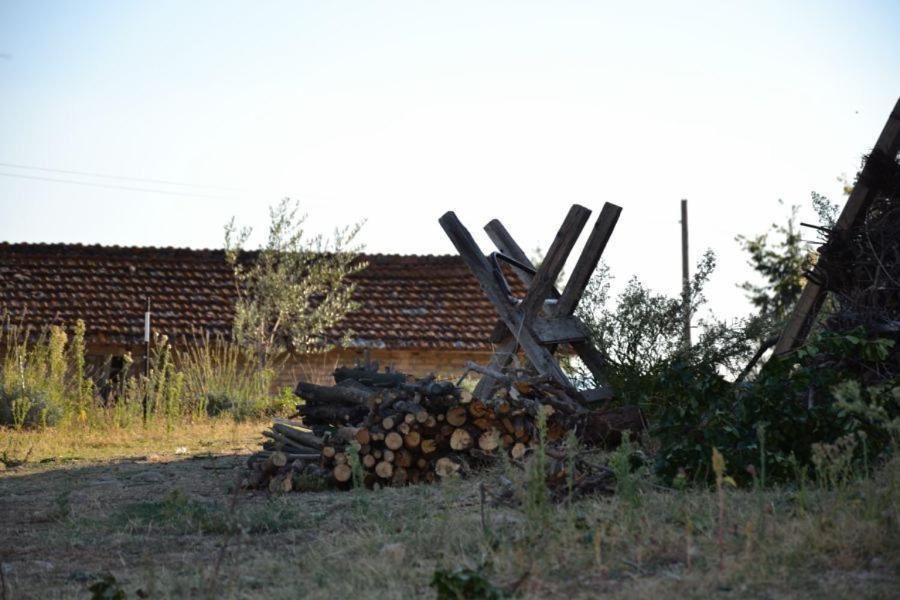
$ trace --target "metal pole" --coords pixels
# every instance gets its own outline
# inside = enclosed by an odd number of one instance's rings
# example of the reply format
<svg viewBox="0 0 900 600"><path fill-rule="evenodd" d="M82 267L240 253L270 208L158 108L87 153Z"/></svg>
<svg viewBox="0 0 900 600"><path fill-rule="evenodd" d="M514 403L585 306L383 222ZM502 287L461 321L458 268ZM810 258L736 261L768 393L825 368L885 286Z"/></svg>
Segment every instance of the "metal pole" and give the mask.
<svg viewBox="0 0 900 600"><path fill-rule="evenodd" d="M691 339L691 303L688 242L688 218L687 199L681 199L681 222L682 278L682 292L684 308L683 317L683 336L685 349L689 350L692 344Z"/></svg>

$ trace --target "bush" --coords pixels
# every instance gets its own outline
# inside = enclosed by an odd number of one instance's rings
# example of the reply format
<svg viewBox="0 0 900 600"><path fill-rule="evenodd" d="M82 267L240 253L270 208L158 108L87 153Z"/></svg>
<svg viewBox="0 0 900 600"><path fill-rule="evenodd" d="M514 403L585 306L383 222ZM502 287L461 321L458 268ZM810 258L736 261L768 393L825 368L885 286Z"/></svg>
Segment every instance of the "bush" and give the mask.
<svg viewBox="0 0 900 600"><path fill-rule="evenodd" d="M660 370L653 433L660 445L656 460L656 471L665 481L672 481L680 474L696 481L711 481L713 477L710 460L712 448L718 448L726 457L737 481L749 482L755 473L765 471L770 481L791 479L795 474L797 465L813 465L814 446L833 445L850 436L859 441L854 445L852 460L860 464L883 457L890 451L900 430L900 380L864 385L864 373L882 370L893 340L868 339L860 332L841 334L826 332L819 335L805 347L786 357L771 359L754 381L736 385L726 382L709 363L691 366L676 362Z"/></svg>

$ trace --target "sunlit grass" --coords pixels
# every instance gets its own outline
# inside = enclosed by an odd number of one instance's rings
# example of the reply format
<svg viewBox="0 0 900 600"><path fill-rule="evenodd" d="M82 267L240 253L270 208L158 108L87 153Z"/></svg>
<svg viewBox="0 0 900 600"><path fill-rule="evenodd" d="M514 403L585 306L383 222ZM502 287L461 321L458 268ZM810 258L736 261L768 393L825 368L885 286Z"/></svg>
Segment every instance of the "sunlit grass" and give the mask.
<svg viewBox="0 0 900 600"><path fill-rule="evenodd" d="M261 430L265 428L265 422L256 420L239 422L229 417L179 421L174 427L163 421L150 421L147 426L138 424L123 428L113 426L67 425L54 428L19 430L12 428L0 428L0 460L10 466L22 463L73 459L97 460L132 457L151 454L168 455L237 452L251 451L258 448Z"/></svg>

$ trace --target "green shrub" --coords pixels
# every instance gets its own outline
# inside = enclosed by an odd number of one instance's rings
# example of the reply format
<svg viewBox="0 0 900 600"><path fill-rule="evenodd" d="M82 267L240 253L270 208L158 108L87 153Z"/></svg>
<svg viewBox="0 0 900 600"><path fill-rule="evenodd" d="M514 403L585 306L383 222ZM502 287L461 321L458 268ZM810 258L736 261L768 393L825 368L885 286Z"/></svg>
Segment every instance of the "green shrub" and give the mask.
<svg viewBox="0 0 900 600"><path fill-rule="evenodd" d="M676 362L659 371L653 434L661 445L656 460L656 470L663 479L671 481L683 470L689 478L698 481L712 481L710 458L712 447L718 448L732 466L733 477L740 483L750 483L751 477L750 465L759 470L764 462L768 481L788 480L795 476L797 465L812 465L814 445L833 445L848 435L866 441L856 446L852 458L855 463L878 459L891 449L900 427L900 381L867 386L863 382L865 372L881 370L893 341L867 338L859 331L850 334L822 333L803 348L785 357L771 359L755 380L734 386L727 382L709 365L691 366ZM758 434L760 425L764 431L764 439Z"/></svg>

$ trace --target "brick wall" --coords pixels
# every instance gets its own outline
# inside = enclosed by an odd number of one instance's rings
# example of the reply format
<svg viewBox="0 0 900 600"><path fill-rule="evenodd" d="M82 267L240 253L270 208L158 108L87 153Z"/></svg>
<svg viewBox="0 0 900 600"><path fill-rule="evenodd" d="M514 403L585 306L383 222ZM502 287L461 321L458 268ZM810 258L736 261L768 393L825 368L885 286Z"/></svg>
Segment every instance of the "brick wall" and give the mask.
<svg viewBox="0 0 900 600"><path fill-rule="evenodd" d="M486 364L491 356L489 352L429 350L382 350L372 349L369 354L371 360L378 362L382 371L387 365L398 371L419 376L424 376L432 373L447 378L457 378L463 374L467 360ZM286 386L294 387L300 379L323 384L333 384L332 373L336 366L352 366L363 359L363 350L337 350L326 354L303 357L288 362L278 376L277 383L279 388Z"/></svg>

